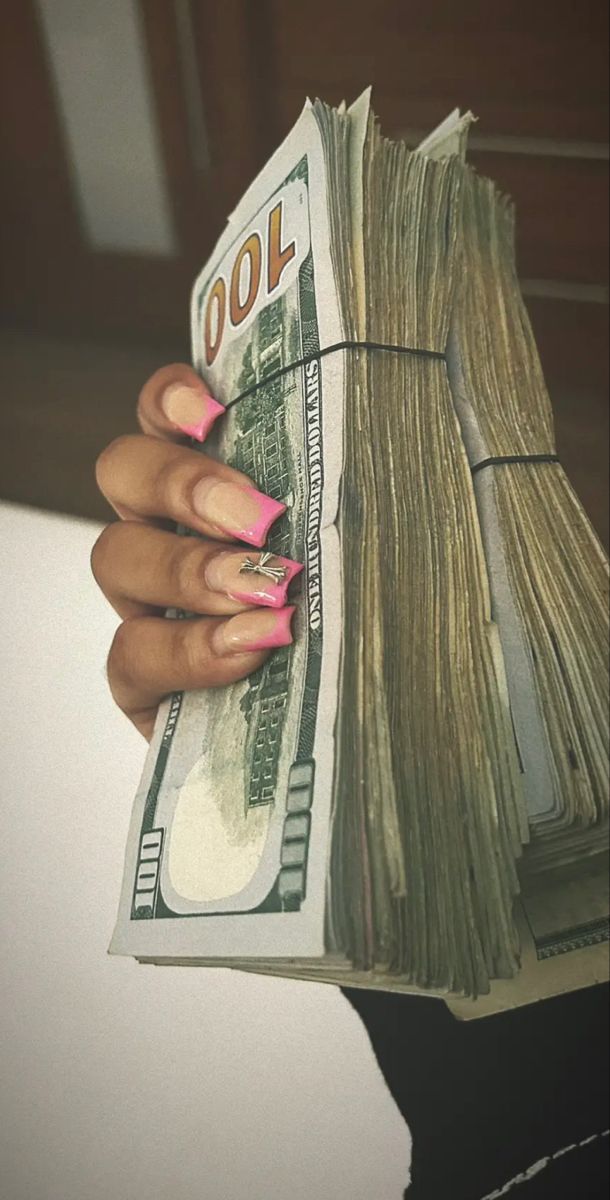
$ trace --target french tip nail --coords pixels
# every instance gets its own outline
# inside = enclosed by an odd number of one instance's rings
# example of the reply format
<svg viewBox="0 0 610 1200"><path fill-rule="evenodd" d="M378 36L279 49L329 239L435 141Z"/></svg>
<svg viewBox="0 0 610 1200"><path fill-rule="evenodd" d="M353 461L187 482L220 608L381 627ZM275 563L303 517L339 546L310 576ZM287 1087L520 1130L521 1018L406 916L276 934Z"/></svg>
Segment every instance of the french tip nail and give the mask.
<svg viewBox="0 0 610 1200"><path fill-rule="evenodd" d="M293 579L297 577L304 568L304 565L287 559L281 559L286 569L286 575L283 581L279 584L275 599L267 601L271 606L278 609L283 608L286 603L286 600L289 586ZM295 606L291 606L293 612Z"/></svg>
<svg viewBox="0 0 610 1200"><path fill-rule="evenodd" d="M291 627L291 622L296 606L286 606L274 612L275 621L273 629L253 643L249 649L253 650L272 649L287 645L292 644L293 638Z"/></svg>
<svg viewBox="0 0 610 1200"><path fill-rule="evenodd" d="M258 548L262 548L266 542L269 531L274 522L287 511L287 506L281 502L276 501L253 488L247 488L246 490L255 498L259 506L260 518L247 529L240 531L241 538Z"/></svg>
<svg viewBox="0 0 610 1200"><path fill-rule="evenodd" d="M179 384L172 384L166 390L161 400L161 405L166 417L178 431L200 442L204 440L214 422L226 408L211 396L202 384L200 388Z"/></svg>
<svg viewBox="0 0 610 1200"><path fill-rule="evenodd" d="M226 409L225 405L208 395L207 400L209 411L214 415L214 419L224 413L225 413Z"/></svg>
<svg viewBox="0 0 610 1200"><path fill-rule="evenodd" d="M296 607L292 605L278 610L260 609L236 615L220 626L212 637L216 652L222 654L250 653L278 648L292 643L291 620Z"/></svg>
<svg viewBox="0 0 610 1200"><path fill-rule="evenodd" d="M213 590L223 591L232 599L240 603L279 610L285 606L289 584L303 569L303 564L280 556L273 556L277 564L283 571L283 578L276 580L265 578L263 574L257 577L255 573L250 581L251 587L241 586L241 580L234 580L233 571L234 555L228 551L218 559L212 559L207 574L207 581ZM223 574L227 566L231 569L231 575Z"/></svg>
<svg viewBox="0 0 610 1200"><path fill-rule="evenodd" d="M285 638L285 642L277 644L291 644L293 641L293 635L291 626L292 618L296 609L296 605L289 605L278 611L278 627Z"/></svg>
<svg viewBox="0 0 610 1200"><path fill-rule="evenodd" d="M304 564L285 558L278 556L278 560L285 572L284 577L280 585L283 589L285 594L289 585L304 569Z"/></svg>
<svg viewBox="0 0 610 1200"><path fill-rule="evenodd" d="M182 432L200 442L205 440L212 426L220 415L225 412L225 408L211 397L206 397L205 403L206 409L200 421L192 424L182 424L179 426Z"/></svg>

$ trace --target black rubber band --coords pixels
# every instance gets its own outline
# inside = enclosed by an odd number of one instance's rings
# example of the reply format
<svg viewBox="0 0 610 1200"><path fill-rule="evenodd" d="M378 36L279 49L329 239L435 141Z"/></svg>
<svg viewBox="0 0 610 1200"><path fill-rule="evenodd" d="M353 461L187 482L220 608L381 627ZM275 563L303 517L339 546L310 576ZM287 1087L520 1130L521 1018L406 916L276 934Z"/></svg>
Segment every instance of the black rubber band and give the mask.
<svg viewBox="0 0 610 1200"><path fill-rule="evenodd" d="M225 408L227 409L254 394L261 388L274 382L292 371L305 366L330 354L345 350L357 350L376 351L405 355L446 362L446 354L440 351L367 341L357 341L345 340L323 348L290 363L272 372L249 387L226 403ZM473 475L490 466L525 463L559 463L559 456L552 454L536 454L532 455L514 455L490 457L470 468Z"/></svg>
<svg viewBox="0 0 610 1200"><path fill-rule="evenodd" d="M294 361L263 378L229 401L224 405L227 409L253 394L262 387L266 386L294 370L338 351L350 349L361 349L369 351L380 351L419 357L441 361L446 361L445 352L364 341L342 341L326 347Z"/></svg>
<svg viewBox="0 0 610 1200"><path fill-rule="evenodd" d="M534 454L532 455L512 455L491 457L481 461L471 468L471 473L474 475L479 471L491 466L526 463L559 463L559 457L554 454Z"/></svg>

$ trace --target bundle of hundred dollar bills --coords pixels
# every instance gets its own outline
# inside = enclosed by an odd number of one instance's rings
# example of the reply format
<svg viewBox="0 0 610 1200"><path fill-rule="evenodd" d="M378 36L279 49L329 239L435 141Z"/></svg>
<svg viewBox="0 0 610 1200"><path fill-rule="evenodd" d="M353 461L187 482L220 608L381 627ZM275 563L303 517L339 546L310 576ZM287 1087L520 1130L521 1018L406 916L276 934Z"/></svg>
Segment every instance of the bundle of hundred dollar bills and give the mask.
<svg viewBox="0 0 610 1200"><path fill-rule="evenodd" d="M366 92L350 109L308 102L293 130L245 194L194 287L192 306L193 361L214 396L226 406L211 452L249 475L260 489L286 505L265 550L306 563L295 593L294 643L275 651L254 675L229 688L173 695L162 704L133 811L118 920L110 950L148 963L231 967L281 976L441 996L460 1017L478 1016L600 981L608 976L608 574L606 557L556 455L550 404L515 271L512 203L464 161L471 114L454 113L414 151L381 137Z"/></svg>

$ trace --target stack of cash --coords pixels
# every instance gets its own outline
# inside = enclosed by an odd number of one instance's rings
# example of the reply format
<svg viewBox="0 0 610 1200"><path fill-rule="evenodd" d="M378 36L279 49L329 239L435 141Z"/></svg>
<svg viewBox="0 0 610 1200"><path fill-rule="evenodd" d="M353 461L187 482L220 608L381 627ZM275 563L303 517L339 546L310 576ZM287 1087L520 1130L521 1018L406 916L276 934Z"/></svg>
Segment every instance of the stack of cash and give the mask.
<svg viewBox="0 0 610 1200"><path fill-rule="evenodd" d="M470 116L455 112L415 151L381 137L366 92L350 109L308 103L293 130L242 199L192 292L193 360L213 395L227 406L212 449L288 508L273 528L266 551L304 562L292 645L278 649L252 677L227 689L172 696L162 705L133 812L118 923L110 951L155 963L228 966L286 976L443 996L459 1015L472 1017L591 983L607 976L608 700L608 562L556 456L550 404L515 272L512 204L464 162Z"/></svg>

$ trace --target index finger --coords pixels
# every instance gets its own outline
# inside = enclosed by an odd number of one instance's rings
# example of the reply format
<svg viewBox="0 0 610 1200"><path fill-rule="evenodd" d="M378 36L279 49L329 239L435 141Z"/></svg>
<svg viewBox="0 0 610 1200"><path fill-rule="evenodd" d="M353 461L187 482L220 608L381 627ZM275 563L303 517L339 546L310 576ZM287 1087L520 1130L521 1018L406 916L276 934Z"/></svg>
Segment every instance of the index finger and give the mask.
<svg viewBox="0 0 610 1200"><path fill-rule="evenodd" d="M139 395L137 409L138 422L144 433L169 440L179 440L187 436L201 442L207 437L216 419L225 411L224 407L211 396L206 386L191 366L181 363L174 363L161 368L152 375L144 385Z"/></svg>

